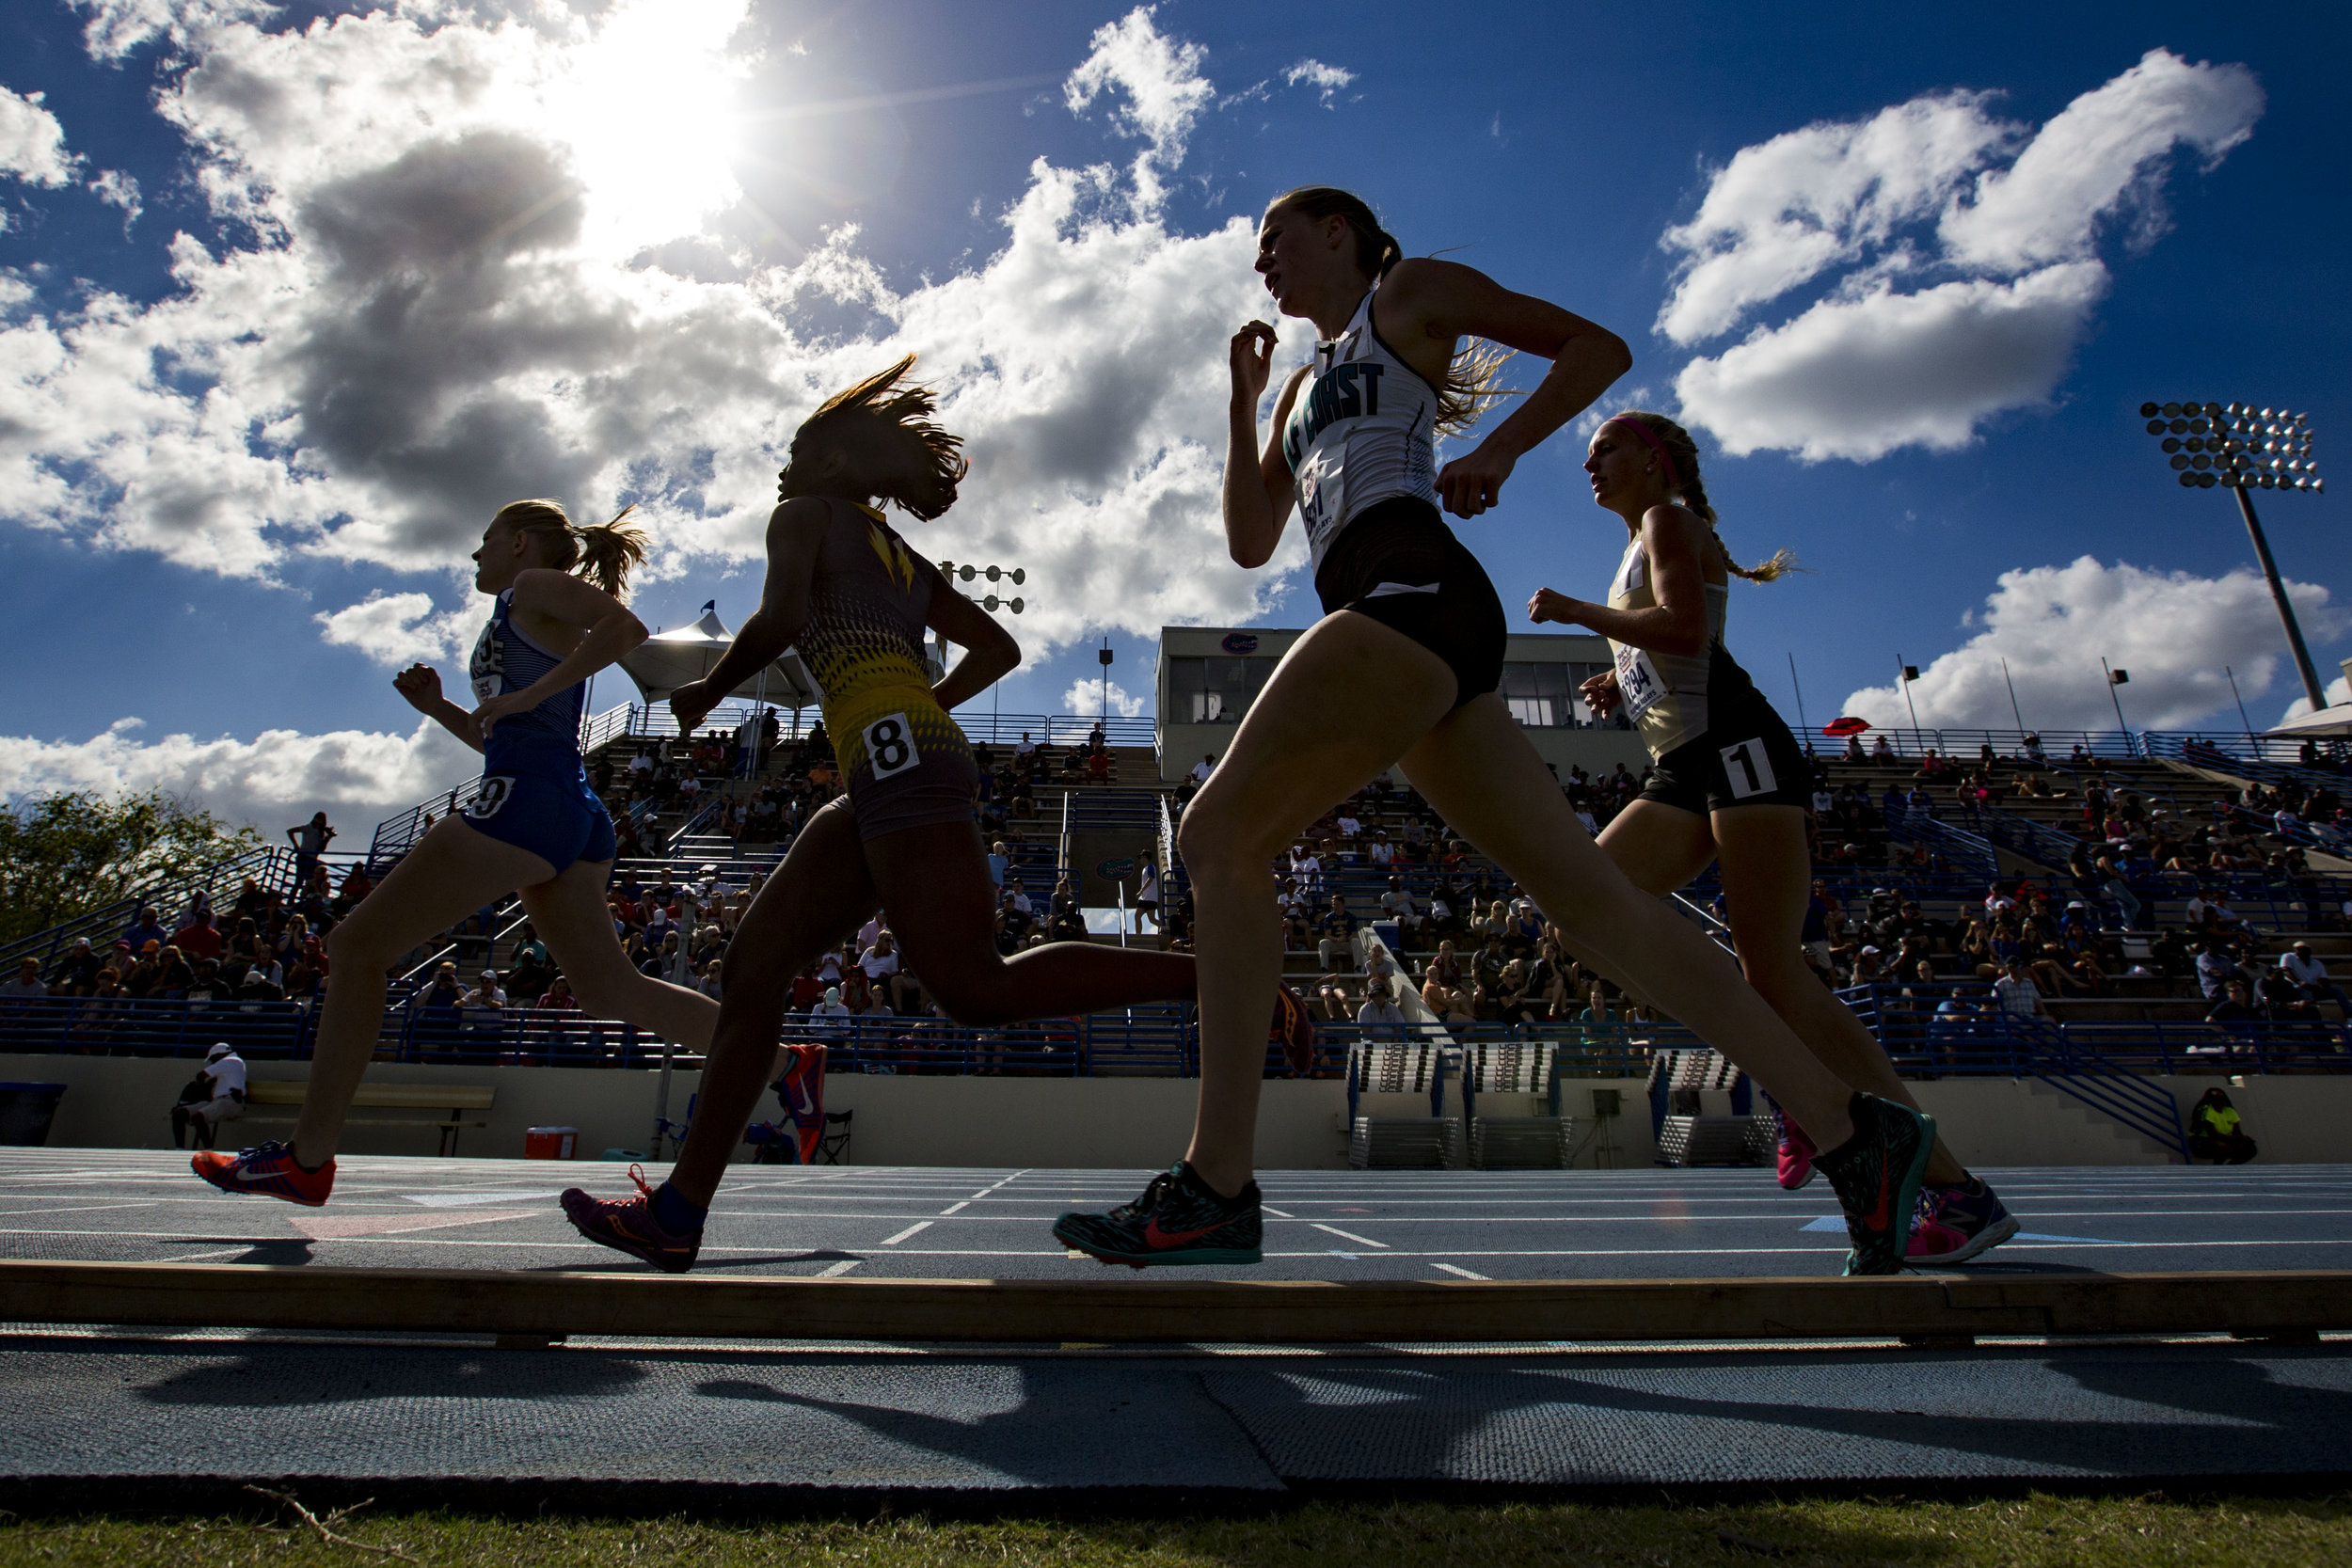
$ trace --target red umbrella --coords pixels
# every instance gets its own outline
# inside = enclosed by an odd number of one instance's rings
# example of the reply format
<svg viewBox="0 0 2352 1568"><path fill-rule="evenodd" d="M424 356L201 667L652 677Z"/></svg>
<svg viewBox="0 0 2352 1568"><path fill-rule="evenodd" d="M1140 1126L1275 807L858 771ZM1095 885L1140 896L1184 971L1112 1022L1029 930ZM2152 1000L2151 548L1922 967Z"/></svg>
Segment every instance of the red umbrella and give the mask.
<svg viewBox="0 0 2352 1568"><path fill-rule="evenodd" d="M1821 734L1827 736L1841 737L1859 734L1869 730L1871 726L1868 721L1859 718L1848 716L1838 718L1823 727Z"/></svg>

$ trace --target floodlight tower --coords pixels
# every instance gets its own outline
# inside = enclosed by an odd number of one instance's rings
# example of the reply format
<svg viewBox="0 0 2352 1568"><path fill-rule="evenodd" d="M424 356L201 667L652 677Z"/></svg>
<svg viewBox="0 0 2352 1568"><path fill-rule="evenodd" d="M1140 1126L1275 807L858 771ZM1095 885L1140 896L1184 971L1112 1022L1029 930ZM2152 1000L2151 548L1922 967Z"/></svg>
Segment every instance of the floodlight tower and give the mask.
<svg viewBox="0 0 2352 1568"><path fill-rule="evenodd" d="M2306 694L2314 712L2328 705L2249 496L2253 488L2323 492L2325 486L2312 457L2308 415L2243 404L2149 402L2139 407L2149 434L2161 437L2161 448L2184 487L2211 488L2217 484L2233 490L2271 594L2281 618Z"/></svg>

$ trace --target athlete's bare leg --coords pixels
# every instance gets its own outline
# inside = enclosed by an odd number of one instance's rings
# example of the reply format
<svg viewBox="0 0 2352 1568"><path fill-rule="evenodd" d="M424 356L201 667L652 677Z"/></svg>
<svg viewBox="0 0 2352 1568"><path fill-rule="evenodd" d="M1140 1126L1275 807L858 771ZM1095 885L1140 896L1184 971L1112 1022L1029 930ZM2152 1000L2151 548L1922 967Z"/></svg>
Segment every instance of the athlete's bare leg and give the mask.
<svg viewBox="0 0 2352 1568"><path fill-rule="evenodd" d="M726 978L688 1138L670 1175L669 1183L694 1206L707 1208L773 1071L780 1028L788 1007L795 977L836 941L842 931L862 924L878 906L848 800L842 798L816 812L742 918L730 946Z"/></svg>
<svg viewBox="0 0 2352 1568"><path fill-rule="evenodd" d="M518 890L524 910L566 977L582 1011L591 1017L623 1020L691 1052L703 1052L720 1015L717 1003L701 993L642 974L629 961L615 933L607 896L612 863L576 862L556 878Z"/></svg>
<svg viewBox="0 0 2352 1568"><path fill-rule="evenodd" d="M1820 1062L1749 986L1740 983L1720 952L1696 927L1626 879L1582 831L1554 780L1498 697L1488 692L1450 714L1402 760L1406 777L1454 830L1497 862L1572 942L1747 1071L1828 1149L1843 1145L1853 1132L1846 1109L1852 1091Z"/></svg>
<svg viewBox="0 0 2352 1568"><path fill-rule="evenodd" d="M1075 1016L1116 1006L1192 999L1196 989L1195 958L1190 955L1098 945L1086 942L1051 942L1007 958L996 953L991 932L996 894L977 827L969 821L907 829L865 841L866 864L906 961L942 1008L958 1022L985 1027L1037 1018ZM1262 1052L1274 1003L1270 992L1258 1025Z"/></svg>
<svg viewBox="0 0 2352 1568"><path fill-rule="evenodd" d="M1880 1098L1920 1109L1879 1040L1803 960L1801 941L1812 874L1801 807L1754 805L1710 813L1734 945L1748 981L1832 1072L1855 1088ZM1969 1175L1938 1136L1924 1180L1946 1185L1964 1182Z"/></svg>
<svg viewBox="0 0 2352 1568"><path fill-rule="evenodd" d="M1872 1095L1919 1108L1877 1039L1803 961L1800 941L1812 874L1801 809L1788 806L1744 806L1700 816L1659 801L1636 800L1613 818L1597 842L1636 887L1661 897L1685 886L1709 864L1720 862L1733 941L1744 976L1827 1068L1851 1085ZM1943 1185L1963 1181L1967 1173L1938 1136L1926 1179Z"/></svg>
<svg viewBox="0 0 2352 1568"><path fill-rule="evenodd" d="M1290 649L1245 716L1230 748L1184 812L1178 839L1195 899L1195 946L1200 964L1200 1084L1188 1161L1211 1188L1231 1196L1248 1183L1253 1166L1257 1110L1265 1060L1265 1026L1279 983L1282 949L1271 863L1303 829L1386 769L1446 713L1458 685L1451 670L1425 648L1368 617L1343 610L1322 619Z"/></svg>
<svg viewBox="0 0 2352 1568"><path fill-rule="evenodd" d="M453 816L437 824L324 940L330 962L307 1087L291 1145L298 1164L314 1168L335 1153L352 1099L375 1051L383 1025L388 973L391 965L416 945L524 884L545 881L555 874L545 858L481 833Z"/></svg>

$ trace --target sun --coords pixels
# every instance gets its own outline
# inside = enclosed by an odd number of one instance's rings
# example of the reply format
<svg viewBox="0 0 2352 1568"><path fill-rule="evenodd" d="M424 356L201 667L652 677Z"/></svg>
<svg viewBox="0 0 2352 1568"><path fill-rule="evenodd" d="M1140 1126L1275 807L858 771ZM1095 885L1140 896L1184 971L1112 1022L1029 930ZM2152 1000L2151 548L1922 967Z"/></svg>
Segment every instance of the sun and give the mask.
<svg viewBox="0 0 2352 1568"><path fill-rule="evenodd" d="M566 72L548 87L552 124L570 145L587 191L589 245L620 256L700 230L706 217L740 198L730 162L743 144L739 95L756 55L729 49L744 24L749 0L640 0L612 8L591 37L568 54Z"/></svg>

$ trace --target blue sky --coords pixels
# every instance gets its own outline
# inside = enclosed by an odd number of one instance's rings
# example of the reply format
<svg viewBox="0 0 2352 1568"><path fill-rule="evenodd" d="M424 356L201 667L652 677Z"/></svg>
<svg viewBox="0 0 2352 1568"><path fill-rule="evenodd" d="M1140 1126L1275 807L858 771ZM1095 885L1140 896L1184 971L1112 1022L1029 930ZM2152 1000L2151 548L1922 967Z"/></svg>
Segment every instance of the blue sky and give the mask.
<svg viewBox="0 0 2352 1568"><path fill-rule="evenodd" d="M915 538L937 555L1026 563L1038 578L1006 710L1059 710L1107 631L1125 688L1149 692L1152 628L1170 621L1300 623L1313 608L1296 548L1253 578L1217 561L1215 505L1226 333L1263 304L1248 273L1248 229L1270 193L1311 180L1362 190L1411 252L1439 250L1620 330L1638 357L1619 391L1692 423L1735 552L1794 548L1812 572L1734 598L1731 647L1786 707L1793 652L1815 725L1845 707L1887 720L1896 656L1925 667L1923 717L2006 725L2005 656L2032 725L2103 723L2102 654L2132 668L2135 723L2236 722L2223 665L2267 723L2296 689L2227 497L2177 488L2135 417L2142 398L2245 398L2309 411L2328 467L2347 353L2338 12L2152 5L2045 8L2030 34L1893 8L1497 6L1441 28L1421 8L1359 7L1341 28L1266 6L622 4L580 9L414 7L366 21L326 8L114 0L67 8L27 0L0 21L0 605L31 668L0 739L0 788L165 784L262 816L315 800L360 816L466 770L389 690L389 662L426 653L449 669L480 610L454 569L498 499L553 492L585 514L635 499L660 523L666 550L637 603L648 623L676 625L714 594L730 625L750 609L775 450L824 388L916 349L971 438L977 467L958 509ZM1512 605L1541 585L1597 594L1621 546L1579 484L1580 435L1567 431L1521 464L1499 514L1461 528ZM2352 646L2330 526L2341 498L2269 495L2264 512L2325 675Z"/></svg>

